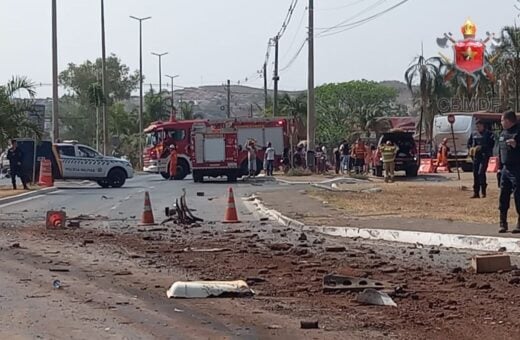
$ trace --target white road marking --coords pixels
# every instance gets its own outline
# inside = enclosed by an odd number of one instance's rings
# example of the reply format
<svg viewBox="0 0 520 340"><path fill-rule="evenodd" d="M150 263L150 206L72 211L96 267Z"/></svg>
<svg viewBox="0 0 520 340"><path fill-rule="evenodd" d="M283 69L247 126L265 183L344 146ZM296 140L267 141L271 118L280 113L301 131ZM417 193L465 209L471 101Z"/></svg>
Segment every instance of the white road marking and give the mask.
<svg viewBox="0 0 520 340"><path fill-rule="evenodd" d="M38 196L29 197L24 199L18 200L8 203L6 203L2 205L0 205L0 208L8 207L9 206L14 205L25 202L39 198L44 197L44 195L36 195Z"/></svg>

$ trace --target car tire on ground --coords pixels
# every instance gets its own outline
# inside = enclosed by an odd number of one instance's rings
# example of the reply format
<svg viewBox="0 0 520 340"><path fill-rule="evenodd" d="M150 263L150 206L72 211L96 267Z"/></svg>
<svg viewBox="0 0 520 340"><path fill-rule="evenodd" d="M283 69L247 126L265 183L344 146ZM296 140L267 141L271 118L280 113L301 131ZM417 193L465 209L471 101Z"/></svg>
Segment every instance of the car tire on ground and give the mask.
<svg viewBox="0 0 520 340"><path fill-rule="evenodd" d="M163 178L167 180L170 178L169 172L162 172L160 173Z"/></svg>
<svg viewBox="0 0 520 340"><path fill-rule="evenodd" d="M109 185L114 188L118 188L122 187L125 183L127 175L126 174L124 170L117 168L115 168L110 171L107 178Z"/></svg>
<svg viewBox="0 0 520 340"><path fill-rule="evenodd" d="M227 181L231 183L233 183L237 182L237 174L235 173L231 173L233 174L228 174L227 177Z"/></svg>
<svg viewBox="0 0 520 340"><path fill-rule="evenodd" d="M417 177L418 175L418 169L417 165L413 165L409 167L408 167L405 172L406 172L406 177Z"/></svg>
<svg viewBox="0 0 520 340"><path fill-rule="evenodd" d="M98 185L102 187L103 188L109 188L110 185L107 179L105 179L97 181Z"/></svg>

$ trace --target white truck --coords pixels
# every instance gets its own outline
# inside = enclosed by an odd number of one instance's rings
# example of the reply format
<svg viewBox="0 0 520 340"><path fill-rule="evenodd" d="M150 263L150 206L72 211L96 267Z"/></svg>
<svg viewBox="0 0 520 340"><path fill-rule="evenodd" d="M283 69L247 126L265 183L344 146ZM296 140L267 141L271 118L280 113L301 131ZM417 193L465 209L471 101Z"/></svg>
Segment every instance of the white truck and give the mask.
<svg viewBox="0 0 520 340"><path fill-rule="evenodd" d="M113 157L104 156L95 150L87 146L73 142L59 143L54 144L54 150L56 161L58 167L57 171L58 175L61 179L72 179L89 180L97 182L101 187L106 188L110 187L115 188L119 188L123 186L126 180L133 177L133 169L129 161Z"/></svg>
<svg viewBox="0 0 520 340"><path fill-rule="evenodd" d="M472 168L472 161L468 153L468 141L471 135L476 128L476 121L481 120L493 133L498 133L501 128L500 126L501 114L497 113L479 112L473 112L471 113L451 113L455 116L455 121L453 125L453 134L452 136L451 125L448 121L448 114L440 115L435 116L433 127L433 146L436 151L444 139L448 138L448 147L450 148L449 159L450 166L454 167L456 162L455 155L455 148L457 152L456 154L459 165L464 171L470 171ZM455 140L455 145L453 142L453 136ZM495 144L495 149L498 147Z"/></svg>

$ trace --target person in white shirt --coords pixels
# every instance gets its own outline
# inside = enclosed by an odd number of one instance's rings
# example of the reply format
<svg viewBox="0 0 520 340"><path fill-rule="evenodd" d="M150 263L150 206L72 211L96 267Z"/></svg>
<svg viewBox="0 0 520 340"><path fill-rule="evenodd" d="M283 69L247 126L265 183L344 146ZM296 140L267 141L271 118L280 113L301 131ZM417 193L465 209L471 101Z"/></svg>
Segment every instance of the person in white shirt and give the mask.
<svg viewBox="0 0 520 340"><path fill-rule="evenodd" d="M272 146L272 142L268 142L267 148L265 152L265 158L267 165L266 169L267 173L266 172L267 176L273 176L274 165L275 157L275 150Z"/></svg>

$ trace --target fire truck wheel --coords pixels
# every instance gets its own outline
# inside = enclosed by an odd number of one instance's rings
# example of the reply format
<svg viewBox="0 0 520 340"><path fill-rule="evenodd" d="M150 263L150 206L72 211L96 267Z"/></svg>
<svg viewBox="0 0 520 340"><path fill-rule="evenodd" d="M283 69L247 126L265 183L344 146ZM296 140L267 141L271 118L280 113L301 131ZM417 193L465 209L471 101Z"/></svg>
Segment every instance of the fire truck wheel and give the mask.
<svg viewBox="0 0 520 340"><path fill-rule="evenodd" d="M227 181L231 183L233 183L237 182L237 174L235 173L233 174L228 174L227 177Z"/></svg>
<svg viewBox="0 0 520 340"><path fill-rule="evenodd" d="M161 176L165 179L168 180L170 177L169 173L167 172L161 172Z"/></svg>
<svg viewBox="0 0 520 340"><path fill-rule="evenodd" d="M182 180L186 178L190 171L189 164L183 159L179 159L178 163L177 164L176 176L173 178L176 180Z"/></svg>
<svg viewBox="0 0 520 340"><path fill-rule="evenodd" d="M126 180L126 174L123 169L115 168L110 171L107 178L109 183L111 187L115 188L119 188L123 186Z"/></svg>
<svg viewBox="0 0 520 340"><path fill-rule="evenodd" d="M257 163L255 175L258 176L261 172L263 169L263 162L261 160L257 159L256 163Z"/></svg>

